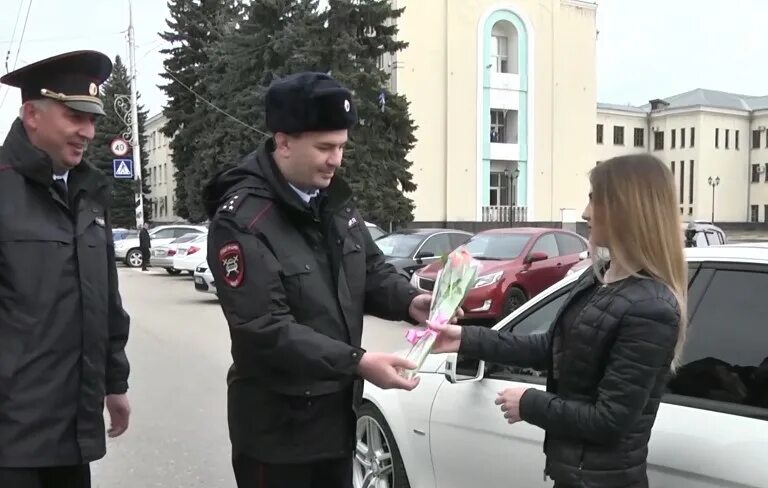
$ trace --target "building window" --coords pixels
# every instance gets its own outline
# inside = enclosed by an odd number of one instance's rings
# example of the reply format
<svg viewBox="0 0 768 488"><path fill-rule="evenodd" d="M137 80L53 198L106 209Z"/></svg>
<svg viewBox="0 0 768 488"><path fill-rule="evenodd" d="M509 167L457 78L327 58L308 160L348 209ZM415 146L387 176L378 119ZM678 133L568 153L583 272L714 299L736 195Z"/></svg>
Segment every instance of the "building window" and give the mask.
<svg viewBox="0 0 768 488"><path fill-rule="evenodd" d="M759 221L759 206L757 205L751 205L751 222L756 223Z"/></svg>
<svg viewBox="0 0 768 488"><path fill-rule="evenodd" d="M759 130L753 130L752 133L752 149L756 149L760 147L760 141L761 137L760 132Z"/></svg>
<svg viewBox="0 0 768 488"><path fill-rule="evenodd" d="M681 159L680 163L679 186L679 202L681 206L684 202L684 197L685 165L685 161Z"/></svg>
<svg viewBox="0 0 768 488"><path fill-rule="evenodd" d="M673 176L676 172L676 170L675 161L671 161L670 168L671 166L671 171L673 174Z"/></svg>
<svg viewBox="0 0 768 488"><path fill-rule="evenodd" d="M695 129L696 128L692 127L690 129L690 146L692 149L695 145Z"/></svg>
<svg viewBox="0 0 768 488"><path fill-rule="evenodd" d="M634 147L644 147L644 129L642 128L635 128L634 131Z"/></svg>
<svg viewBox="0 0 768 488"><path fill-rule="evenodd" d="M492 62L495 72L500 73L507 73L518 74L518 61L517 56L519 43L517 30L511 22L503 20L498 22L493 26L492 33Z"/></svg>
<svg viewBox="0 0 768 488"><path fill-rule="evenodd" d="M751 182L754 183L759 183L760 181L760 168L759 164L754 164L752 165L752 169Z"/></svg>
<svg viewBox="0 0 768 488"><path fill-rule="evenodd" d="M765 180L766 183L768 183L768 162L766 165L765 163L764 171L766 175Z"/></svg>
<svg viewBox="0 0 768 488"><path fill-rule="evenodd" d="M735 130L734 138L734 142L735 150L740 150L739 143L739 130Z"/></svg>
<svg viewBox="0 0 768 488"><path fill-rule="evenodd" d="M681 128L680 131L680 146L681 148L685 148L686 130L683 128Z"/></svg>
<svg viewBox="0 0 768 488"><path fill-rule="evenodd" d="M614 126L613 137L613 139L614 145L624 145L624 127L622 126Z"/></svg>
<svg viewBox="0 0 768 488"><path fill-rule="evenodd" d="M694 160L690 160L689 165L690 163L689 174L689 204L693 206L694 200L693 202L694 196ZM689 208L689 214L693 211Z"/></svg>
<svg viewBox="0 0 768 488"><path fill-rule="evenodd" d="M768 222L768 205L764 205L764 222Z"/></svg>
<svg viewBox="0 0 768 488"><path fill-rule="evenodd" d="M493 56L495 59L495 71L499 73L508 73L509 67L508 52L509 40L506 36L494 35L493 38L493 44L494 52Z"/></svg>
<svg viewBox="0 0 768 488"><path fill-rule="evenodd" d="M498 171L494 171L490 173L490 199L489 204L492 206L506 206L511 205L510 177L505 175L504 172Z"/></svg>
<svg viewBox="0 0 768 488"><path fill-rule="evenodd" d="M501 143L518 144L518 112L515 110L505 110L491 109L491 126L490 141L493 143Z"/></svg>
<svg viewBox="0 0 768 488"><path fill-rule="evenodd" d="M654 133L654 150L663 150L664 148L664 132L662 131L658 131Z"/></svg>
<svg viewBox="0 0 768 488"><path fill-rule="evenodd" d="M729 141L730 131L729 129L725 129L725 149L729 149Z"/></svg>
<svg viewBox="0 0 768 488"><path fill-rule="evenodd" d="M603 136L604 128L603 124L597 124L596 129L596 140L597 144L603 144Z"/></svg>
<svg viewBox="0 0 768 488"><path fill-rule="evenodd" d="M715 131L715 148L719 148L719 128L716 128Z"/></svg>
<svg viewBox="0 0 768 488"><path fill-rule="evenodd" d="M673 149L676 147L676 131L677 130L673 129L671 131L671 144L670 148Z"/></svg>

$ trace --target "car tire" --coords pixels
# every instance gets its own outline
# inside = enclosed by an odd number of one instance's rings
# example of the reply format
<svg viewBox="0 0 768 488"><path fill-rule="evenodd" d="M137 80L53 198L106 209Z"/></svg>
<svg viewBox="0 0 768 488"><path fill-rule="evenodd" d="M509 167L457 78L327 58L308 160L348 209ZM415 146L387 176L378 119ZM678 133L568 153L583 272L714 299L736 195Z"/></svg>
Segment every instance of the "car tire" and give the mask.
<svg viewBox="0 0 768 488"><path fill-rule="evenodd" d="M171 267L169 267L165 268L165 270L169 275L176 276L181 274L181 271Z"/></svg>
<svg viewBox="0 0 768 488"><path fill-rule="evenodd" d="M141 250L137 248L134 248L129 250L126 254L125 262L126 266L132 268L141 267L143 262L143 256Z"/></svg>
<svg viewBox="0 0 768 488"><path fill-rule="evenodd" d="M378 486L377 481L381 479L387 480L389 488L410 488L404 464L390 427L379 410L372 403L365 403L359 408L357 421L355 451L353 462L353 488L361 488L365 486ZM374 453L370 453L373 446ZM384 457L383 461L380 457Z"/></svg>
<svg viewBox="0 0 768 488"><path fill-rule="evenodd" d="M506 317L522 305L528 300L523 290L515 286L510 286L507 291L503 307L502 318Z"/></svg>

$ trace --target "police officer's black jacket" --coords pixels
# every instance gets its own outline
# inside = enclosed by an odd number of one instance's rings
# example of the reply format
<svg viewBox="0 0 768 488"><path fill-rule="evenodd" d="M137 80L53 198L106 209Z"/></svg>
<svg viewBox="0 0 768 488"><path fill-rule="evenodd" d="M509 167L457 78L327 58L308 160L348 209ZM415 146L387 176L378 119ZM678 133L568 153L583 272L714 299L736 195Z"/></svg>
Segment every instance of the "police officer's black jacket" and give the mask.
<svg viewBox="0 0 768 488"><path fill-rule="evenodd" d="M68 176L68 203L52 187L52 164L50 158L31 144L21 123L17 118L0 151L0 467L34 467L86 463L105 455L105 439L103 409L105 394L126 393L129 367L124 350L130 322L120 301L108 207L110 199L109 180L94 167L83 161Z"/></svg>
<svg viewBox="0 0 768 488"><path fill-rule="evenodd" d="M589 488L619 488L648 486L646 467L648 444L662 395L670 375L670 367L679 330L680 314L676 299L668 287L651 278L631 277L607 286L597 284L594 273L587 270L575 287L549 331L544 334L518 335L474 327L463 328L460 353L500 363L548 371L547 392L531 388L521 397L520 414L522 419L546 430L545 451L547 458L546 470L554 480L565 485ZM590 291L595 289L593 296L582 296ZM554 378L553 371L558 371L560 377ZM574 303L578 310L569 310Z"/></svg>
<svg viewBox="0 0 768 488"><path fill-rule="evenodd" d="M273 140L268 140L237 167L214 178L204 191L210 217L208 261L215 280L219 300L231 330L233 364L230 374L230 428L234 451L244 451L265 461L296 462L342 454L349 444L348 434L334 431L334 426L349 427L353 398L339 398L351 391L362 352L361 341L364 313L392 320L408 320L408 308L417 291L387 263L365 227L365 222L356 209L349 187L337 176L322 194L319 212L303 202L282 176L272 158ZM327 406L331 402L339 406L334 409ZM359 400L360 388L354 397Z"/></svg>

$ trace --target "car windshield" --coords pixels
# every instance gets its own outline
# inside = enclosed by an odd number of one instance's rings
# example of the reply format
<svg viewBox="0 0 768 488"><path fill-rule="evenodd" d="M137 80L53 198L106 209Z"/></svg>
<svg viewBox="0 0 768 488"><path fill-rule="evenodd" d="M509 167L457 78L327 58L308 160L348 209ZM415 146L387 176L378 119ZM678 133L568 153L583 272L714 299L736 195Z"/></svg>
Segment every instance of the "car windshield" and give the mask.
<svg viewBox="0 0 768 488"><path fill-rule="evenodd" d="M393 233L385 236L375 241L378 246L384 255L392 257L403 258L411 257L417 247L422 241L424 236L416 234Z"/></svg>
<svg viewBox="0 0 768 488"><path fill-rule="evenodd" d="M507 234L489 233L475 235L464 247L475 259L486 260L511 260L517 258L522 252L531 237L531 234Z"/></svg>

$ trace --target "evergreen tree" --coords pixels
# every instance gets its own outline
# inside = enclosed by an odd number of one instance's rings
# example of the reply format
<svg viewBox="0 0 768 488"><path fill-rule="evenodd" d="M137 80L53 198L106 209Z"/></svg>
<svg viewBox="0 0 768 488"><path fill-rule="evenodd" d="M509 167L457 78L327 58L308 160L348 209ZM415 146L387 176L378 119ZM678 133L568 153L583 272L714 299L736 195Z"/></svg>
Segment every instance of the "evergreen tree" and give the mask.
<svg viewBox="0 0 768 488"><path fill-rule="evenodd" d="M207 106L200 117L201 125L207 129L199 140L201 144L196 165L188 169L188 187L200 188L217 172L236 163L255 149L267 134L264 107L266 89L274 78L292 70L307 69L306 58L295 54L313 48L320 51L317 40L322 34L322 25L317 10L317 0L253 0L248 6L244 22L227 36L208 49L209 64L201 81L210 101L221 111ZM203 220L205 216L199 192L188 196L190 220Z"/></svg>
<svg viewBox="0 0 768 488"><path fill-rule="evenodd" d="M174 163L176 184L175 206L177 215L194 221L201 220L199 214L192 215L191 210L198 206L200 187L194 182L201 156L202 141L210 127L206 125L206 114L209 107L191 91L207 99L208 91L203 79L209 68L208 47L227 36L241 18L242 6L240 0L169 0L170 18L167 22L169 30L160 34L161 39L171 43L173 47L160 51L168 56L164 62L165 73L160 74L169 81L161 87L169 100L163 111L168 120L163 130L164 134L171 139L170 147Z"/></svg>
<svg viewBox="0 0 768 488"><path fill-rule="evenodd" d="M110 77L102 86L102 97L106 116L97 119L95 136L89 148L88 160L102 170L107 177L113 180L112 189L113 200L111 209L113 225L117 227L135 228L136 223L135 214L135 194L138 190L138 183L134 180L113 179L113 172L112 161L117 158L111 153L110 144L115 137L122 136L127 127L115 110L115 102L117 95L130 95L130 82L126 66L122 62L121 58L116 56L113 66L113 70ZM144 130L147 114L143 107L139 104L138 112L142 169L142 192L144 196L144 216L145 222L151 220L151 201L148 197L151 188L146 184L147 178L146 163L148 159ZM133 159L130 151L124 158ZM130 99L126 105L130 108Z"/></svg>
<svg viewBox="0 0 768 488"><path fill-rule="evenodd" d="M406 47L408 43L394 39L398 29L395 22L405 9L393 9L389 0L329 0L329 9L325 12L326 40L320 65L354 92L360 123L352 132L341 173L353 188L361 211L367 220L372 221L385 228L396 227L413 220L414 203L403 193L415 191L416 187L409 169L412 163L405 158L416 142L413 133L416 127L408 112L408 103L404 96L391 93L388 89L388 75L379 64L385 53L392 55Z"/></svg>

